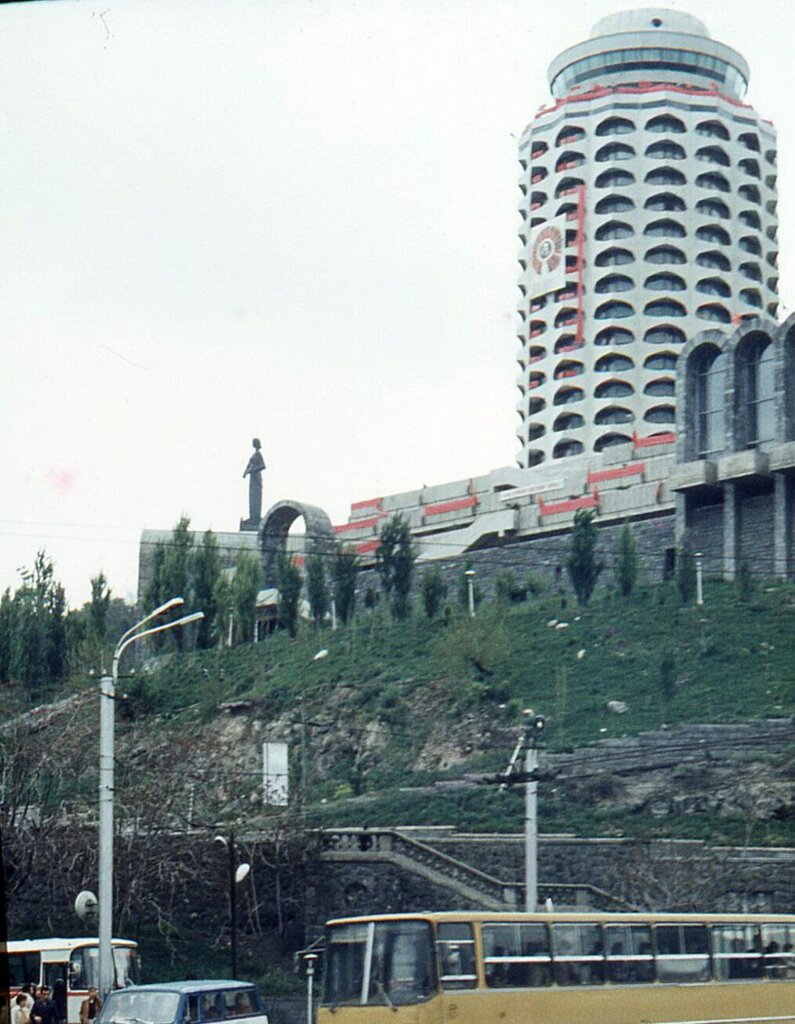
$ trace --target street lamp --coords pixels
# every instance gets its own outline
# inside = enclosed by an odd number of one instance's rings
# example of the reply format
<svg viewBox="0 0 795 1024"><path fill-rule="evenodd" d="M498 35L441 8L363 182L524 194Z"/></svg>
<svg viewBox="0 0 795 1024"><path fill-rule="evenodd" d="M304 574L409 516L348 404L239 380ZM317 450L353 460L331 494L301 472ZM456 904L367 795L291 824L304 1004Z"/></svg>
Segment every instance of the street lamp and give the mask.
<svg viewBox="0 0 795 1024"><path fill-rule="evenodd" d="M99 956L98 970L100 992L103 1000L113 987L112 934L114 779L114 736L116 691L120 658L125 650L140 639L171 629L204 619L204 612L193 613L176 620L146 629L141 627L172 609L184 604L184 598L176 597L164 603L124 633L117 643L113 658L111 675L103 675L100 680L100 737L99 782Z"/></svg>
<svg viewBox="0 0 795 1024"><path fill-rule="evenodd" d="M538 741L545 726L545 716L533 713L532 709L525 709L524 714L527 721L524 737L525 755L525 911L536 912L538 900L537 841L537 784L535 777L538 765Z"/></svg>
<svg viewBox="0 0 795 1024"><path fill-rule="evenodd" d="M236 845L234 831L230 831L228 841L225 836L218 835L213 838L215 842L227 849L229 857L229 885L230 907L231 957L231 976L233 980L237 979L237 916L236 887L249 875L251 865L245 862L237 864Z"/></svg>
<svg viewBox="0 0 795 1024"><path fill-rule="evenodd" d="M469 569L464 572L467 583L468 605L469 613L470 617L475 617L474 583L474 578L476 574L475 570Z"/></svg>
<svg viewBox="0 0 795 1024"><path fill-rule="evenodd" d="M307 1024L312 1024L314 1018L313 995L315 970L318 959L318 954L314 953L307 953L304 957L307 982Z"/></svg>

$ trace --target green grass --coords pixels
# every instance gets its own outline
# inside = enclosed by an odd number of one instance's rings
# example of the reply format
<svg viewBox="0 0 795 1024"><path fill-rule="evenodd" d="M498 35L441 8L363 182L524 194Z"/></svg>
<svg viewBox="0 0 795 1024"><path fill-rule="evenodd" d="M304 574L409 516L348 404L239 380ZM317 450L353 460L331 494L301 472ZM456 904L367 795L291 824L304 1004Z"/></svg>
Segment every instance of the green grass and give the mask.
<svg viewBox="0 0 795 1024"><path fill-rule="evenodd" d="M458 613L429 622L419 613L406 623L393 623L379 613L362 615L353 626L333 632L304 624L296 640L279 633L256 645L162 658L155 671L124 681L129 697L122 714L140 720L157 713L180 728L197 719L209 720L220 701L251 700L258 718L309 720L312 819L328 825L362 821L362 808L344 799L377 791L379 798L366 813L373 824L436 822L471 828L520 828L520 813L481 790L456 798L402 794L398 790L464 770L493 771L504 767L524 708L532 707L548 716L545 744L553 751L688 722L722 723L793 716L795 706L795 588L787 584L757 585L749 601L742 601L733 585L707 580L704 608L682 607L672 586L641 587L628 601L605 591L583 612L548 595L505 607L484 601L475 620ZM670 834L735 841L744 829L743 822L693 815L644 820L642 815L619 815L585 800L546 807L543 829L585 833ZM467 758L446 771L439 764L416 770L418 757L444 735L461 738L468 730L475 739ZM795 842L791 820L755 825L754 841ZM339 752L324 767L316 765L311 746L337 730L340 736ZM660 669L667 652L673 656L676 686L669 700L663 694ZM376 756L362 756L373 723L387 740ZM619 717L606 707L612 699L626 702L629 711ZM489 728L496 734L491 741L476 742Z"/></svg>

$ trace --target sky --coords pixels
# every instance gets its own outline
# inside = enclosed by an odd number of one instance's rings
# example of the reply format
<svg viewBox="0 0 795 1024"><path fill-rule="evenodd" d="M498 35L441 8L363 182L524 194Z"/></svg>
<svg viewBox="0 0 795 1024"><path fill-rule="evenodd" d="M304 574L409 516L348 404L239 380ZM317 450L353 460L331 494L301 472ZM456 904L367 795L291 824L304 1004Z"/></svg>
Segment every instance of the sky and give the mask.
<svg viewBox="0 0 795 1024"><path fill-rule="evenodd" d="M234 531L247 512L247 483L242 478L254 435L263 439L263 509L284 498L317 504L342 523L353 501L475 475L513 463L516 455L517 138L548 97L546 69L558 51L586 37L596 19L639 3L515 0L48 0L0 6L0 590L19 585L18 570L46 550L74 608L88 598L91 577L103 570L116 596L135 598L140 530L171 528L184 512L196 530ZM752 67L747 101L778 126L782 306L789 313L795 252L795 6L774 0L660 4L705 20L713 36L741 51Z"/></svg>

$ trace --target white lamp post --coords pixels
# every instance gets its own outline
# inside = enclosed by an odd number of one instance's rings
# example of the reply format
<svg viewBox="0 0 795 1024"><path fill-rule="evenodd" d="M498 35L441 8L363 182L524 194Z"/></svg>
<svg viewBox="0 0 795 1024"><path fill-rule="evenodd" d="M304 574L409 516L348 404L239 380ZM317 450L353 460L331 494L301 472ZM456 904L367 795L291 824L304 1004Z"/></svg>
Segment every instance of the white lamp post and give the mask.
<svg viewBox="0 0 795 1024"><path fill-rule="evenodd" d="M176 620L143 630L146 624L170 610L183 604L184 598L176 597L161 605L125 633L118 642L113 656L111 676L103 675L100 680L100 744L99 777L99 958L98 968L100 992L103 1000L112 989L114 975L112 955L114 771L114 735L116 690L120 657L126 648L142 638L201 620L204 616L204 612L196 612Z"/></svg>
<svg viewBox="0 0 795 1024"><path fill-rule="evenodd" d="M527 718L524 740L525 750L525 911L536 912L538 902L538 880L537 857L538 838L537 821L537 784L535 777L538 765L538 741L545 726L545 719L543 715L534 714L531 709L526 709L524 713Z"/></svg>
<svg viewBox="0 0 795 1024"><path fill-rule="evenodd" d="M467 581L468 607L470 617L475 617L474 583L474 579L476 574L475 570L469 569L464 574Z"/></svg>

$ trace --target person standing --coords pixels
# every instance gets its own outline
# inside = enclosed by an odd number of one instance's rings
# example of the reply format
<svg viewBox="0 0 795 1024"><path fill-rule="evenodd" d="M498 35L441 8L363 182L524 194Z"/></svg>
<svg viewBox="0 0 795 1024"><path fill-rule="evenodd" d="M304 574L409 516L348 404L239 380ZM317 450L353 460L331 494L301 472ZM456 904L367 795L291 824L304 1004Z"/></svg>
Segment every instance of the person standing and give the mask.
<svg viewBox="0 0 795 1024"><path fill-rule="evenodd" d="M90 987L88 991L88 997L82 1001L80 1008L80 1024L91 1024L98 1015L103 1003L100 998L96 987Z"/></svg>
<svg viewBox="0 0 795 1024"><path fill-rule="evenodd" d="M57 1024L57 1012L55 1004L51 997L51 991L48 985L42 985L38 991L38 996L34 1003L31 1013L31 1024Z"/></svg>
<svg viewBox="0 0 795 1024"><path fill-rule="evenodd" d="M56 1024L67 1024L67 994L65 981L59 977L54 981L53 985L52 1000L55 1006L56 1014Z"/></svg>
<svg viewBox="0 0 795 1024"><path fill-rule="evenodd" d="M11 1024L29 1024L30 1018L30 1011L27 1002L27 993L20 991L15 998L11 1013Z"/></svg>

